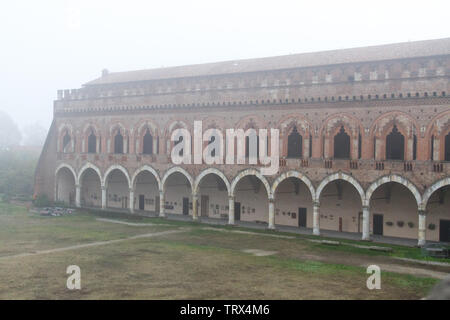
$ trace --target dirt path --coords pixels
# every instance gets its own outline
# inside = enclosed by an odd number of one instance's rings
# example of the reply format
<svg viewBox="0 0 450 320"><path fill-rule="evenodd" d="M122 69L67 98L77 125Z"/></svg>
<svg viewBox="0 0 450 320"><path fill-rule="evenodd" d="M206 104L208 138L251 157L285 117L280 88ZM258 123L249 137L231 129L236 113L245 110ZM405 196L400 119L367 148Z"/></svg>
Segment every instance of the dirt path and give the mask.
<svg viewBox="0 0 450 320"><path fill-rule="evenodd" d="M135 239L146 238L165 235L169 234L180 233L188 231L188 229L182 228L176 230L171 230L159 232L142 234L120 239L109 240L105 241L99 241L86 244L75 245L66 247L45 250L41 250L33 252L30 252L13 255L0 257L0 260L12 259L13 258L24 257L38 255L53 253L61 252L78 249L99 246L113 244Z"/></svg>

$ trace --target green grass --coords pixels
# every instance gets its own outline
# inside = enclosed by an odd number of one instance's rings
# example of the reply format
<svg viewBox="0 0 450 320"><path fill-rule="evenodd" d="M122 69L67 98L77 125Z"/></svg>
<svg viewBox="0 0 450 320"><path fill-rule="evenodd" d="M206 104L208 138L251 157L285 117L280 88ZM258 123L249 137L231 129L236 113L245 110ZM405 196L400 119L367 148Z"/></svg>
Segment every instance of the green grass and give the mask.
<svg viewBox="0 0 450 320"><path fill-rule="evenodd" d="M382 271L382 290L368 290L366 286L367 274L362 262L391 263L389 255L344 245L331 247L307 241L307 237L301 235L226 226L216 226L157 218L138 217L130 215L79 211L75 214L61 217L44 217L28 213L23 206L0 203L0 258L0 299L336 299L416 299L424 297L437 280L429 277ZM168 230L182 230L183 232L148 238L133 239L105 245L52 253L10 258L4 257L26 252L63 247L92 242L128 238L134 235L158 232ZM82 271L82 290L77 292L70 291L65 288L67 265L78 264ZM150 223L154 225L136 227L95 220L100 216L124 221ZM275 255L259 257L243 252L243 248L276 251ZM262 234L281 235L293 235L293 239L262 236ZM235 230L248 231L252 234L230 232Z"/></svg>

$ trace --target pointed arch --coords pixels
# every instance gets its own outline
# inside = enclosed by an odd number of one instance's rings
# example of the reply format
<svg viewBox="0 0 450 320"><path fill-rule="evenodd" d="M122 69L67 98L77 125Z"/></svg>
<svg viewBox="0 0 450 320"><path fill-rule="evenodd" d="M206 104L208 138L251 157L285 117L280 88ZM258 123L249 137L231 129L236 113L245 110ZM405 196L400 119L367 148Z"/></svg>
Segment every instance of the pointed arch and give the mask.
<svg viewBox="0 0 450 320"><path fill-rule="evenodd" d="M425 191L422 198L422 203L420 209L422 210L426 210L427 204L430 198L434 192L443 187L450 185L450 177L446 177L444 178L439 180L435 182L425 190Z"/></svg>
<svg viewBox="0 0 450 320"><path fill-rule="evenodd" d="M330 175L323 179L319 185L316 190L316 196L315 201L320 204L320 196L325 187L331 182L335 181L336 180L341 180L346 181L353 185L358 192L361 198L362 205L364 206L366 203L366 195L361 185L356 179L351 176L347 174L342 172L338 172Z"/></svg>
<svg viewBox="0 0 450 320"><path fill-rule="evenodd" d="M378 179L370 185L366 192L367 205L371 203L370 202L372 195L377 188L382 185L391 182L395 182L401 184L410 190L415 198L417 202L417 206L420 207L422 202L421 194L416 186L412 182L405 178L398 175L392 174L390 175L384 176Z"/></svg>
<svg viewBox="0 0 450 320"><path fill-rule="evenodd" d="M190 184L191 190L191 191L194 190L194 182L192 176L184 169L180 167L172 167L166 171L161 182L161 186L162 190L165 190L165 184L170 175L177 172L180 173L186 177Z"/></svg>
<svg viewBox="0 0 450 320"><path fill-rule="evenodd" d="M79 180L78 179L78 175L77 175L75 170L71 165L64 163L62 163L56 168L55 173L55 178L56 178L58 174L61 169L66 168L72 172L74 180L76 185L77 185Z"/></svg>
<svg viewBox="0 0 450 320"><path fill-rule="evenodd" d="M106 171L101 185L107 187L108 176L112 171L117 170L121 171L125 176L127 180L129 188L131 188L131 180L127 170L123 166L119 165L111 165Z"/></svg>
<svg viewBox="0 0 450 320"><path fill-rule="evenodd" d="M311 194L312 199L313 199L317 198L315 196L316 192L313 185L311 181L308 177L301 173L294 170L293 170L282 173L275 181L274 181L271 188L271 192L274 198L275 198L277 186L286 179L293 177L297 178L303 182L308 188Z"/></svg>
<svg viewBox="0 0 450 320"><path fill-rule="evenodd" d="M213 174L221 178L225 184L226 185L228 194L231 195L231 187L229 182L226 176L219 170L215 168L210 168L203 170L196 178L194 184L194 193L196 194L200 185L202 178L210 174Z"/></svg>
<svg viewBox="0 0 450 320"><path fill-rule="evenodd" d="M103 187L103 180L101 172L99 168L93 164L89 162L88 161L79 171L78 176L77 178L79 183L81 183L83 174L84 174L87 169L92 169L97 173Z"/></svg>
<svg viewBox="0 0 450 320"><path fill-rule="evenodd" d="M235 189L239 181L243 178L247 176L256 176L264 185L266 189L267 193L268 199L272 199L273 197L271 190L270 185L266 178L256 169L251 168L240 172L233 180L231 184L231 193L230 191L231 196L235 196Z"/></svg>
<svg viewBox="0 0 450 320"><path fill-rule="evenodd" d="M143 172L148 172L152 174L156 180L158 184L158 189L162 191L162 187L161 180L157 171L152 167L148 165L144 165L135 171L131 179L131 184L133 188L135 188L136 180L138 175Z"/></svg>

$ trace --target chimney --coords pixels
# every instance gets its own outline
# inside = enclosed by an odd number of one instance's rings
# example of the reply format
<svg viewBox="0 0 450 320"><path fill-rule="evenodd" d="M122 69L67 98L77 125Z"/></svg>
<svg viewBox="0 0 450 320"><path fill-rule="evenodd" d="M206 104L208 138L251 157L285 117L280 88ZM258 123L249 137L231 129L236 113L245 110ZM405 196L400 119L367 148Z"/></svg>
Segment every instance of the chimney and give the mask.
<svg viewBox="0 0 450 320"><path fill-rule="evenodd" d="M108 69L103 69L102 72L102 77L104 77L108 75L109 73Z"/></svg>

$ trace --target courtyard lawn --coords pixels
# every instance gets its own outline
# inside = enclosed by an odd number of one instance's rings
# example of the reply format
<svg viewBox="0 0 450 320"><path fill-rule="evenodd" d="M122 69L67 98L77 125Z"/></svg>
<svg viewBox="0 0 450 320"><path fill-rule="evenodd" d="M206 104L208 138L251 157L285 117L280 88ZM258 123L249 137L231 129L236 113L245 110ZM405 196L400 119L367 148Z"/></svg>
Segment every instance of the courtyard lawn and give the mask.
<svg viewBox="0 0 450 320"><path fill-rule="evenodd" d="M368 251L346 251L313 243L298 235L291 239L277 236L288 234L224 227L213 227L202 224L153 218L135 219L120 219L137 223L152 223L151 227L120 224L96 220L98 216L84 212L78 212L74 215L61 217L42 217L28 213L25 207L0 203L0 299L418 299L423 297L438 280L429 276L411 274L407 264L395 261L389 256L374 254ZM366 286L367 275L365 267L370 264L378 264L405 272L391 272L382 270L381 290L368 290ZM70 265L78 265L81 269L81 291L71 291L66 288L66 268ZM429 266L430 276L433 271L444 273L445 269ZM67 248L61 251L45 252L41 250ZM93 246L77 248L71 246L93 244ZM108 243L104 241L121 239L121 241ZM16 256L27 252L28 256ZM121 217L111 214L116 219Z"/></svg>

